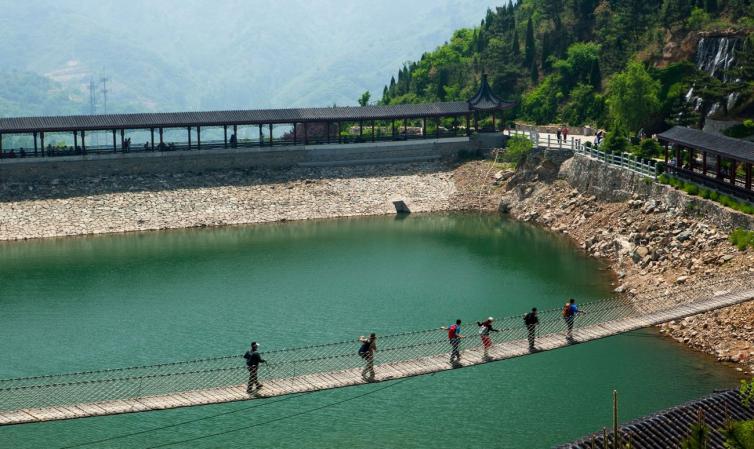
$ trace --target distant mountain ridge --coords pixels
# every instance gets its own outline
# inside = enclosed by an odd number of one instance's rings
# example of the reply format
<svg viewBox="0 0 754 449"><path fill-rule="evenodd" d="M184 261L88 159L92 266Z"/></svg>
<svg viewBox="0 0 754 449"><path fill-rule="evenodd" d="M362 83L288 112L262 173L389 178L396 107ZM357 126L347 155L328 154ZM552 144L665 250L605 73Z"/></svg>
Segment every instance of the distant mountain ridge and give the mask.
<svg viewBox="0 0 754 449"><path fill-rule="evenodd" d="M100 77L109 77L108 112L137 111L163 111L354 104L363 90L372 90L374 98L391 68L442 43L451 29L474 25L489 5L491 0L412 1L384 0L377 6L348 1L320 0L316 2L285 0L272 2L233 0L94 1L37 0L33 2L6 2L0 21L0 49L4 67L26 76L27 107L0 98L0 115L48 113L89 112L89 80L97 82L98 113L103 112ZM58 83L53 90L68 91L67 99L58 97L42 105L38 93L27 91L35 87L34 74ZM6 81L7 70L0 73L0 84Z"/></svg>

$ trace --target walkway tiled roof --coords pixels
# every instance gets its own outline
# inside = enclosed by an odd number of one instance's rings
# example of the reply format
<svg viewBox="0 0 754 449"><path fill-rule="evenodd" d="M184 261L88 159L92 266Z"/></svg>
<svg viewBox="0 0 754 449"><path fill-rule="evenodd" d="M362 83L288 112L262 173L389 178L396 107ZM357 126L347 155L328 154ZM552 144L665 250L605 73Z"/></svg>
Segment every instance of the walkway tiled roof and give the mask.
<svg viewBox="0 0 754 449"><path fill-rule="evenodd" d="M663 449L680 447L680 442L688 437L691 426L697 422L699 410L703 410L705 423L710 427L711 431L708 449L724 449L723 444L724 440L719 431L728 418L735 420L749 420L754 419L754 403L748 408L743 406L738 391L730 390L716 394L659 412L653 415L632 421L620 427L621 434L625 436L630 435L634 449ZM602 443L602 433L598 432L595 436L595 448L591 446L592 436L559 447L558 449L605 449Z"/></svg>
<svg viewBox="0 0 754 449"><path fill-rule="evenodd" d="M36 131L50 132L59 131L92 130L165 128L195 126L250 125L259 124L328 121L384 120L462 115L470 112L467 102L440 102L434 103L381 106L272 109L168 113L146 113L124 114L0 118L0 133L28 133Z"/></svg>
<svg viewBox="0 0 754 449"><path fill-rule="evenodd" d="M659 140L681 145L685 147L713 153L741 161L754 163L754 142L708 133L694 129L677 126L658 135Z"/></svg>

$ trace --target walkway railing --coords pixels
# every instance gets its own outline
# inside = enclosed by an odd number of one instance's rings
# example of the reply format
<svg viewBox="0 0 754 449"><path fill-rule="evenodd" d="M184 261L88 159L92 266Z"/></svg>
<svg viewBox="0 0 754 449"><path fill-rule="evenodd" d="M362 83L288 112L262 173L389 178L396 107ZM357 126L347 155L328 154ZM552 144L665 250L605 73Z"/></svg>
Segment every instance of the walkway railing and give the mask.
<svg viewBox="0 0 754 449"><path fill-rule="evenodd" d="M602 151L590 142L584 142L578 138L572 137L568 140L553 138L551 135L541 136L535 131L527 131L505 130L504 134L510 136L522 136L531 140L532 144L541 148L570 150L576 153L604 163L625 169L650 178L655 179L659 174L659 168L656 161L645 159L626 153L611 153Z"/></svg>
<svg viewBox="0 0 754 449"><path fill-rule="evenodd" d="M105 369L0 380L0 416L24 409L38 409L71 406L80 412L88 406L121 400L139 399L141 404L150 397L191 392L196 394L213 389L243 388L249 374L239 353L224 356L203 358L150 365ZM645 291L632 300L614 298L581 304L579 308L585 312L575 318L574 330L604 329L614 323L619 328L648 314L660 313L669 320L673 319L683 305L699 305L710 299L732 292L754 291L754 274L744 271L723 278L702 280L691 287ZM360 343L354 339L344 341L272 350L261 354L267 362L260 367L259 376L263 383L271 383L276 395L323 388L311 385L311 378L335 379L347 376L349 384L362 383L359 374L365 363L357 354ZM439 364L445 369L449 368L447 331L440 327L378 336L375 370L379 378L399 367ZM496 349L504 350L509 345L517 347L527 340L527 331L520 314L496 320L495 327L500 331L490 334ZM540 311L540 324L537 330L539 339L565 338L565 324L560 307ZM482 346L473 320L464 323L465 337L461 345L463 358L474 357L479 360ZM172 406L188 405L177 400ZM103 405L96 414L102 414Z"/></svg>

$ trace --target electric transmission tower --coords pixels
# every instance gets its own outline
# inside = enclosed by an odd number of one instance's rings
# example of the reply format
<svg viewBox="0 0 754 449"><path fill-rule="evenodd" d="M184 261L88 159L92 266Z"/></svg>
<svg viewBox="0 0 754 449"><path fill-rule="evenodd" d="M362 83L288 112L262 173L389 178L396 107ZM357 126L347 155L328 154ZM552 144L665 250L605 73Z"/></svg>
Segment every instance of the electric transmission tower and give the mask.
<svg viewBox="0 0 754 449"><path fill-rule="evenodd" d="M90 79L89 87L90 101L90 114L92 115L96 114L96 88L94 78Z"/></svg>
<svg viewBox="0 0 754 449"><path fill-rule="evenodd" d="M108 95L107 83L109 82L109 78L105 77L102 77L100 81L101 81L103 88L102 86L103 104L103 113L107 115L107 93Z"/></svg>

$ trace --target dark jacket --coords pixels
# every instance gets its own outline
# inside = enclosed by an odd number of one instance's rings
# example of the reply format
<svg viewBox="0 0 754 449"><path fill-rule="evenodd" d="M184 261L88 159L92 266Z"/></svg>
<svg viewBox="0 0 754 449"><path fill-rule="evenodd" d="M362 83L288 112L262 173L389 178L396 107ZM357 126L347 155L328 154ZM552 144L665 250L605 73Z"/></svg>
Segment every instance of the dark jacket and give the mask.
<svg viewBox="0 0 754 449"><path fill-rule="evenodd" d="M536 314L532 312L530 312L525 315L524 319L524 323L528 326L537 325L539 322L538 318Z"/></svg>
<svg viewBox="0 0 754 449"><path fill-rule="evenodd" d="M248 367L255 367L262 363L267 362L261 358L260 354L256 351L248 350L244 355L245 360L246 358L246 363Z"/></svg>

